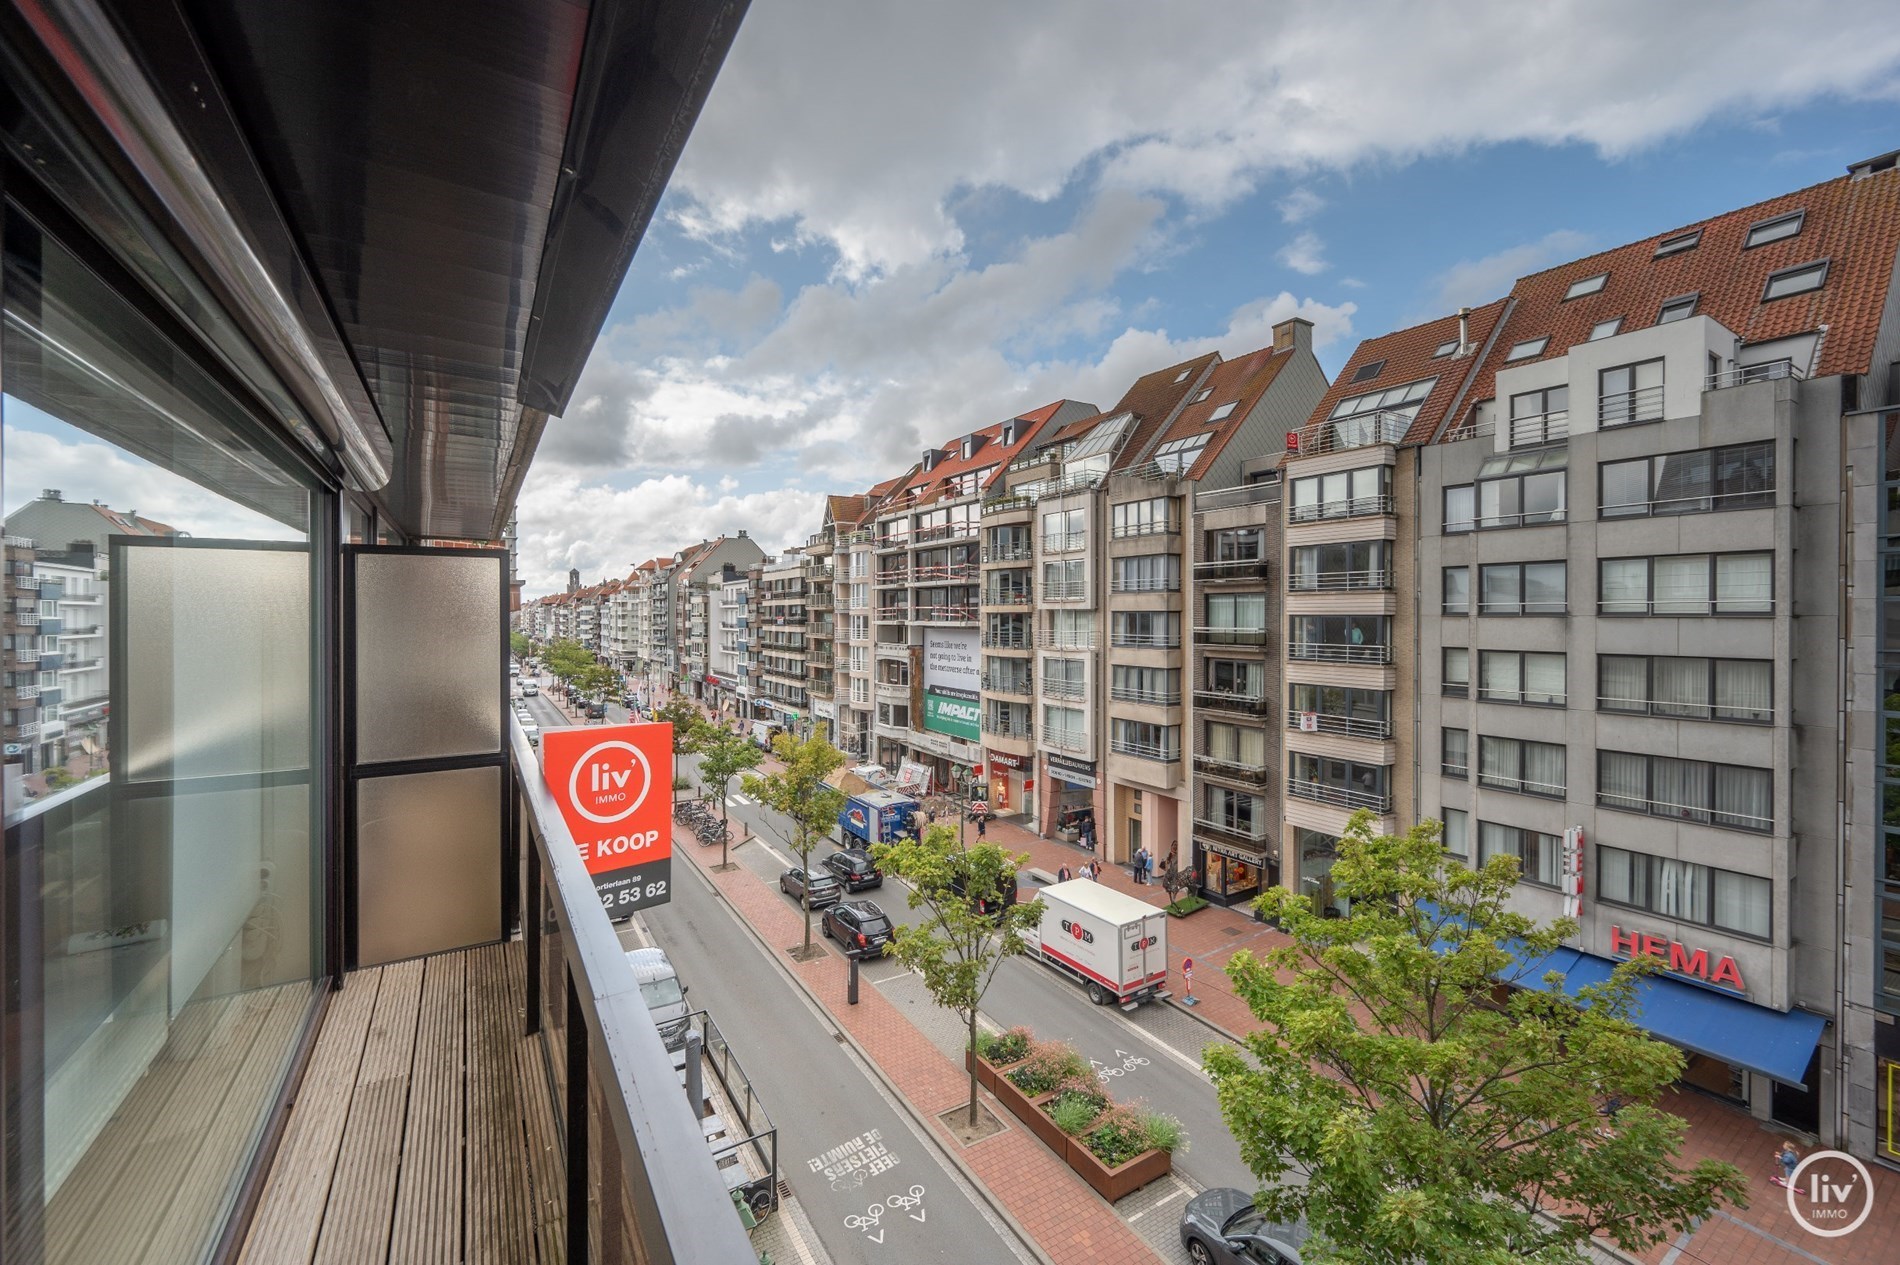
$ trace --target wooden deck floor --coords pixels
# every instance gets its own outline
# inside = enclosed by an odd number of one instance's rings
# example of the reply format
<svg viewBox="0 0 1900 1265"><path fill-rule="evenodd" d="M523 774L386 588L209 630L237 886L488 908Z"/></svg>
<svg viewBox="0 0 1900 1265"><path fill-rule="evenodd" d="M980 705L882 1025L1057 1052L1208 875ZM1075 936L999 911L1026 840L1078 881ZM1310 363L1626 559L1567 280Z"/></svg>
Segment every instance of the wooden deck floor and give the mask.
<svg viewBox="0 0 1900 1265"><path fill-rule="evenodd" d="M400 1265L460 1262L555 1265L564 1256L562 1156L536 1038L521 1036L523 950L517 942L353 972L331 1005L240 1259L248 1265Z"/></svg>

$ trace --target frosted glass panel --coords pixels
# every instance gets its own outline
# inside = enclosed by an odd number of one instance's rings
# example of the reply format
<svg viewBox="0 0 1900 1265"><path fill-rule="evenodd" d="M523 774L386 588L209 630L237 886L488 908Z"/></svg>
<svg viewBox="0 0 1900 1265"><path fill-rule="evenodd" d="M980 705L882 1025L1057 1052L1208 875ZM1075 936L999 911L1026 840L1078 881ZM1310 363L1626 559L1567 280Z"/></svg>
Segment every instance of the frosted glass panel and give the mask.
<svg viewBox="0 0 1900 1265"><path fill-rule="evenodd" d="M126 774L134 780L183 779L307 769L310 762L310 558L305 548L184 546L123 546L115 552L114 584L123 585L127 670L125 674Z"/></svg>
<svg viewBox="0 0 1900 1265"><path fill-rule="evenodd" d="M503 657L501 634L502 556L447 550L428 554L359 554L356 559L356 735L358 763L367 763L499 753L502 747L501 680Z"/></svg>
<svg viewBox="0 0 1900 1265"><path fill-rule="evenodd" d="M503 770L497 766L361 779L357 786L358 962L367 966L500 939L502 788Z"/></svg>

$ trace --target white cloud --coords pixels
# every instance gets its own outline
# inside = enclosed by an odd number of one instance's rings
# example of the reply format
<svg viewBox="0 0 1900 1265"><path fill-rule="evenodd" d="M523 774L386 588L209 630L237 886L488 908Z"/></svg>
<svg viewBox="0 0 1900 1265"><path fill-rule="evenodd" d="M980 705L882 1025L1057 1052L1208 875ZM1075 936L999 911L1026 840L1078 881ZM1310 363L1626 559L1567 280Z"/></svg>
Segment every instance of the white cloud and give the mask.
<svg viewBox="0 0 1900 1265"><path fill-rule="evenodd" d="M1316 275L1326 270L1330 266L1324 257L1324 244L1317 233L1309 230L1301 233L1279 251L1276 256L1283 265L1306 276Z"/></svg>
<svg viewBox="0 0 1900 1265"><path fill-rule="evenodd" d="M1793 44L1759 37L1786 22L1783 2L1655 5L1647 0L1602 0L1525 8L1505 0L1467 4L1453 23L1434 7L1395 0L1357 5L1263 7L1254 0L1204 0L1186 22L1175 7L1131 0L1052 0L1033 6L986 0L947 5L893 5L880 0L789 0L751 10L675 178L688 206L675 218L710 240L757 222L790 225L789 237L835 247L844 275L859 276L958 251L963 235L946 204L961 191L994 187L1045 200L1093 172L1105 186L1174 195L1199 208L1221 208L1268 180L1513 141L1588 145L1614 158L1684 133L1719 113L1763 117L1822 95L1878 97L1894 94L1900 35L1886 0L1840 3ZM1105 72L1137 64L1140 74Z"/></svg>
<svg viewBox="0 0 1900 1265"><path fill-rule="evenodd" d="M1561 228L1534 242L1519 244L1478 259L1461 261L1436 277L1438 288L1436 305L1430 315L1441 315L1467 305L1478 306L1506 295L1518 278L1560 261L1587 254L1592 242L1586 234Z"/></svg>
<svg viewBox="0 0 1900 1265"><path fill-rule="evenodd" d="M1289 224L1298 223L1310 218L1326 206L1326 200L1308 188L1299 187L1275 203L1284 221Z"/></svg>

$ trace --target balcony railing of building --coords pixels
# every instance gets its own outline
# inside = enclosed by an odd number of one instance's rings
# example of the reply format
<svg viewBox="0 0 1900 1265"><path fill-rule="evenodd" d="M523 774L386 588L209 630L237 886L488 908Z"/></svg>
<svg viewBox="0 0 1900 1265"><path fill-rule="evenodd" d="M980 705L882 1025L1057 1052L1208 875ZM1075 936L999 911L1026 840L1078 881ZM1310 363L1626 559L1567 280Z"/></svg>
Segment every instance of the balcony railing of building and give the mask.
<svg viewBox="0 0 1900 1265"><path fill-rule="evenodd" d="M1289 572L1288 586L1291 591L1304 592L1375 591L1392 589L1394 576L1388 569L1310 572Z"/></svg>
<svg viewBox="0 0 1900 1265"><path fill-rule="evenodd" d="M1020 739L1034 739L1034 724L1028 717L986 714L983 718L982 728L985 733L1000 737Z"/></svg>
<svg viewBox="0 0 1900 1265"><path fill-rule="evenodd" d="M907 641L880 639L874 642L874 653L880 656L908 656L909 646Z"/></svg>
<svg viewBox="0 0 1900 1265"><path fill-rule="evenodd" d="M1402 441L1412 422L1412 418L1403 414L1380 411L1336 421L1327 421L1312 429L1292 432L1288 436L1288 456L1305 456L1370 447L1394 445Z"/></svg>
<svg viewBox="0 0 1900 1265"><path fill-rule="evenodd" d="M538 754L518 724L511 724L511 750L520 832L527 856L524 910L527 1026L561 1049L551 1053L566 1072L565 1125L560 1130L567 1172L565 1222L570 1259L588 1259L589 1251L626 1245L635 1257L660 1262L735 1261L756 1259L694 1108L679 1091L679 1079L577 847L541 771ZM765 1148L756 1134L734 1146ZM776 1171L776 1141L769 1160Z"/></svg>
<svg viewBox="0 0 1900 1265"><path fill-rule="evenodd" d="M1086 597L1088 585L1086 580L1045 580L1041 587L1043 601L1067 601L1080 600Z"/></svg>
<svg viewBox="0 0 1900 1265"><path fill-rule="evenodd" d="M1171 516L1162 519L1113 525L1110 533L1111 539L1128 539L1161 535L1172 535L1179 534L1181 530L1181 521Z"/></svg>
<svg viewBox="0 0 1900 1265"><path fill-rule="evenodd" d="M24 701L38 699L41 692L40 687L36 685L23 685L13 686L7 686L7 691L15 700Z"/></svg>
<svg viewBox="0 0 1900 1265"><path fill-rule="evenodd" d="M1254 628L1225 626L1196 626L1194 630L1196 639L1205 644L1263 646L1267 643L1268 631L1265 627Z"/></svg>
<svg viewBox="0 0 1900 1265"><path fill-rule="evenodd" d="M28 722L18 726L16 733L22 738L35 738L39 736L41 731L41 725L37 722Z"/></svg>
<svg viewBox="0 0 1900 1265"><path fill-rule="evenodd" d="M1253 762L1217 756L1205 753L1196 753L1193 758L1193 767L1198 772L1249 785L1264 785L1271 781L1272 774L1271 766L1263 762Z"/></svg>
<svg viewBox="0 0 1900 1265"><path fill-rule="evenodd" d="M1218 840L1253 845L1264 843L1269 838L1265 821L1245 822L1237 818L1231 820L1212 818L1195 815L1192 828L1195 834L1212 836Z"/></svg>
<svg viewBox="0 0 1900 1265"><path fill-rule="evenodd" d="M975 523L963 522L954 522L947 524L935 524L917 529L913 536L913 541L919 544L936 541L944 541L965 538L975 534L976 528Z"/></svg>
<svg viewBox="0 0 1900 1265"><path fill-rule="evenodd" d="M1012 585L993 585L983 591L982 601L985 606L1029 606L1032 601L1032 589L1029 584L1020 583Z"/></svg>
<svg viewBox="0 0 1900 1265"><path fill-rule="evenodd" d="M1246 560L1216 560L1196 562L1193 569L1196 581L1202 583L1223 583L1241 581L1266 581L1270 573L1269 563L1264 559Z"/></svg>
<svg viewBox="0 0 1900 1265"><path fill-rule="evenodd" d="M1072 552L1086 548L1087 531L1063 532L1045 533L1042 538L1042 553L1047 554Z"/></svg>
<svg viewBox="0 0 1900 1265"><path fill-rule="evenodd" d="M1086 687L1081 681L1071 680L1064 677L1052 677L1045 675L1040 690L1041 695L1046 698L1062 700L1083 700L1086 696Z"/></svg>
<svg viewBox="0 0 1900 1265"><path fill-rule="evenodd" d="M909 532L894 532L878 536L875 541L875 548L881 552L910 548L911 538Z"/></svg>
<svg viewBox="0 0 1900 1265"><path fill-rule="evenodd" d="M1045 749L1078 753L1086 751L1089 744L1085 731L1062 728L1058 729L1045 726L1039 743Z"/></svg>
<svg viewBox="0 0 1900 1265"><path fill-rule="evenodd" d="M1286 728L1293 731L1326 733L1339 736L1383 740L1391 737L1391 722L1386 720L1347 716L1318 712L1304 712L1291 708L1286 714Z"/></svg>
<svg viewBox="0 0 1900 1265"><path fill-rule="evenodd" d="M1289 644L1287 654L1289 659L1303 661L1384 665L1391 662L1390 646L1373 643L1356 644L1306 641L1296 641Z"/></svg>
<svg viewBox="0 0 1900 1265"><path fill-rule="evenodd" d="M1758 364L1737 367L1706 375L1704 389L1710 391L1759 382L1779 380L1802 380L1805 374L1789 359L1784 358Z"/></svg>
<svg viewBox="0 0 1900 1265"><path fill-rule="evenodd" d="M1096 648L1098 643L1098 633L1094 627L1080 629L1051 630L1039 635L1038 644L1046 648L1091 650Z"/></svg>
<svg viewBox="0 0 1900 1265"><path fill-rule="evenodd" d="M1197 492L1194 503L1196 511L1208 511L1230 509L1259 504L1278 503L1282 496L1282 484L1278 479Z"/></svg>
<svg viewBox="0 0 1900 1265"><path fill-rule="evenodd" d="M920 565L915 568L911 583L915 584L936 583L949 583L959 581L974 581L978 572L978 564L974 562Z"/></svg>
<svg viewBox="0 0 1900 1265"><path fill-rule="evenodd" d="M880 587L892 587L905 585L909 582L910 574L908 565L901 565L881 567L874 574L874 583Z"/></svg>
<svg viewBox="0 0 1900 1265"><path fill-rule="evenodd" d="M896 679L878 678L874 680L874 687L877 694L882 697L903 699L911 692L911 682L907 677Z"/></svg>
<svg viewBox="0 0 1900 1265"><path fill-rule="evenodd" d="M1568 434L1568 410L1564 409L1541 414L1512 417L1509 421L1509 446L1513 448L1542 446L1567 440Z"/></svg>
<svg viewBox="0 0 1900 1265"><path fill-rule="evenodd" d="M1111 634L1110 646L1117 648L1156 649L1172 649L1181 647L1181 639L1179 633L1163 632L1148 632L1116 631ZM1090 632L1089 647L1094 646L1094 635Z"/></svg>
<svg viewBox="0 0 1900 1265"><path fill-rule="evenodd" d="M58 670L69 672L82 671L98 667L103 661L101 657L95 657L80 659L67 659Z"/></svg>
<svg viewBox="0 0 1900 1265"><path fill-rule="evenodd" d="M1193 691L1193 702L1196 707L1217 711L1250 716L1263 716L1268 714L1274 705L1273 700L1263 695L1250 694L1228 690L1210 690Z"/></svg>
<svg viewBox="0 0 1900 1265"><path fill-rule="evenodd" d="M1178 592L1182 589L1179 577L1135 577L1115 576L1111 578L1110 591L1118 593Z"/></svg>
<svg viewBox="0 0 1900 1265"><path fill-rule="evenodd" d="M1392 800L1390 795L1302 779L1293 775L1288 775L1285 793L1296 797L1350 810L1369 809L1380 815L1391 813Z"/></svg>
<svg viewBox="0 0 1900 1265"><path fill-rule="evenodd" d="M912 617L910 622L951 624L960 623L975 623L978 617L978 610L975 606L960 604L935 604L927 606L920 607Z"/></svg>
<svg viewBox="0 0 1900 1265"><path fill-rule="evenodd" d="M1110 692L1111 700L1150 706L1170 707L1179 706L1182 699L1181 690L1152 690L1123 685L1112 685Z"/></svg>
<svg viewBox="0 0 1900 1265"><path fill-rule="evenodd" d="M985 546L981 551L981 562L994 563L1032 560L1034 555L1033 546L1029 540L1025 539L1015 543L1002 546Z"/></svg>
<svg viewBox="0 0 1900 1265"><path fill-rule="evenodd" d="M1350 498L1316 504L1292 506L1289 511L1289 521L1296 524L1330 520L1387 515L1394 513L1393 499L1389 494L1379 494L1368 497Z"/></svg>
<svg viewBox="0 0 1900 1265"><path fill-rule="evenodd" d="M1083 471L1047 479L1019 484L1005 495L983 502L982 513L989 514L1030 507L1042 500L1099 486L1106 477L1102 471Z"/></svg>
<svg viewBox="0 0 1900 1265"><path fill-rule="evenodd" d="M905 622L911 618L910 610L907 605L888 605L876 607L875 615L879 622L890 623Z"/></svg>
<svg viewBox="0 0 1900 1265"><path fill-rule="evenodd" d="M1118 737L1112 737L1109 750L1114 753L1157 762L1177 762L1181 758L1178 743L1153 743Z"/></svg>
<svg viewBox="0 0 1900 1265"><path fill-rule="evenodd" d="M41 588L41 581L30 574L20 574L15 576L15 587L23 592L38 595Z"/></svg>
<svg viewBox="0 0 1900 1265"><path fill-rule="evenodd" d="M1034 644L1033 633L1028 629L1010 629L1006 630L987 630L982 634L981 643L984 648L1023 650L1031 649Z"/></svg>
<svg viewBox="0 0 1900 1265"><path fill-rule="evenodd" d="M834 596L832 592L828 590L815 590L808 595L806 601L806 607L810 610L829 610L834 608Z"/></svg>
<svg viewBox="0 0 1900 1265"><path fill-rule="evenodd" d="M1623 392L1606 393L1598 398L1598 424L1603 428L1661 420L1664 415L1664 389L1662 385L1654 385Z"/></svg>

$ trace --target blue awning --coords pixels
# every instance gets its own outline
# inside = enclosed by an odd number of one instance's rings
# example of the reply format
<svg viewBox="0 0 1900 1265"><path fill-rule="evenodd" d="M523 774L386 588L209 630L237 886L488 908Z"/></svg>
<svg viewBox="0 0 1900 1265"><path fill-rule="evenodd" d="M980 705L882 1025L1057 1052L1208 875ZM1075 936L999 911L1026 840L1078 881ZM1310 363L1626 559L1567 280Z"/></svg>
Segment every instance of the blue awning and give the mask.
<svg viewBox="0 0 1900 1265"><path fill-rule="evenodd" d="M1652 975L1637 982L1631 1020L1653 1036L1684 1049L1739 1066L1793 1087L1801 1087L1827 1019L1804 1011L1781 1012L1665 975ZM1522 949L1507 943L1501 947L1520 956L1520 962L1496 975L1501 981L1519 987L1544 987L1544 976L1553 971L1563 975L1562 990L1574 997L1587 987L1608 981L1617 962L1562 945L1538 960L1522 960ZM1442 941L1432 946L1442 953L1450 947Z"/></svg>

